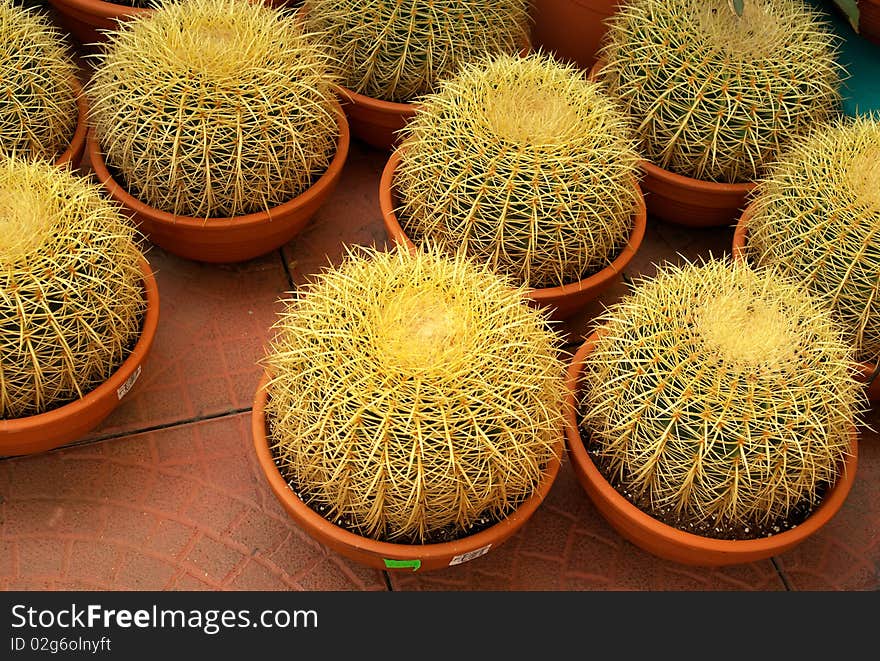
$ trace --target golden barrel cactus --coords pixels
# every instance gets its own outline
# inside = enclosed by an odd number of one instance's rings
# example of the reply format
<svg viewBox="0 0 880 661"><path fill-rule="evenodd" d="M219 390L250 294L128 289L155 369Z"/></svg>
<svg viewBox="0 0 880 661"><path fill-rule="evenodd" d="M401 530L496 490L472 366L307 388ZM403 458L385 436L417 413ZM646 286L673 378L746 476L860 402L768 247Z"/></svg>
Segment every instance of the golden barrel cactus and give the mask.
<svg viewBox="0 0 880 661"><path fill-rule="evenodd" d="M76 81L78 69L61 31L53 25L47 16L33 8L26 8L10 0L0 0L0 153L53 161L67 148L74 134L78 114Z"/></svg>
<svg viewBox="0 0 880 661"><path fill-rule="evenodd" d="M396 102L407 102L433 90L439 81L455 73L462 64L486 54L515 53L521 50L529 41L528 3L524 0L434 0L428 3L421 0L305 0L301 10L310 31L323 34L330 51L342 68L342 84L349 89L372 98Z"/></svg>
<svg viewBox="0 0 880 661"><path fill-rule="evenodd" d="M630 238L640 194L636 177L639 158L625 118L597 84L587 80L580 70L541 52L526 56L498 55L468 64L456 76L442 82L437 92L422 98L416 116L403 128L399 162L393 183L399 204L397 214L402 228L415 243L430 241L450 253L460 249L530 288L558 286L583 279L610 264Z"/></svg>
<svg viewBox="0 0 880 661"><path fill-rule="evenodd" d="M845 328L846 336L854 346L857 359L875 361L880 357L880 116L842 118L816 128L809 136L799 140L773 164L765 178L758 183L751 205L745 256L752 263L775 268L790 277L798 279L832 306Z"/></svg>
<svg viewBox="0 0 880 661"><path fill-rule="evenodd" d="M630 293L600 316L600 340L583 365L579 410L589 453L611 484L644 511L669 524L702 536L737 539L764 536L796 524L818 503L828 486L834 483L851 444L856 419L864 407L863 389L852 371L852 351L830 311L797 283L769 269L753 269L742 262L714 259L701 264L664 265L653 278L643 278Z"/></svg>
<svg viewBox="0 0 880 661"><path fill-rule="evenodd" d="M532 495L561 445L565 396L564 367L557 354L558 340L542 313L525 305L518 290L485 267L429 249L414 254L402 248L393 252L351 252L343 264L320 274L301 297L291 300L275 325L276 332L264 360L269 377L267 415L269 441L279 467L301 499L330 520L369 538L400 543L427 543L453 540L499 520Z"/></svg>
<svg viewBox="0 0 880 661"><path fill-rule="evenodd" d="M741 17L731 7L729 0L633 0L621 4L610 20L599 58L604 62L599 77L633 122L643 157L655 165L675 173L701 180L730 183L748 183L762 174L764 165L773 160L794 136L807 132L812 126L826 120L839 110L842 68L837 61L837 38L819 11L800 0L746 0Z"/></svg>
<svg viewBox="0 0 880 661"><path fill-rule="evenodd" d="M121 365L139 336L146 304L136 232L116 206L104 198L96 185L48 162L0 156L0 418L18 418L41 413L81 397L108 378Z"/></svg>
<svg viewBox="0 0 880 661"><path fill-rule="evenodd" d="M91 121L107 162L135 197L155 208L175 214L205 218L234 216L267 210L304 192L325 171L333 156L339 134L330 60L310 36L304 33L291 8L277 8L248 0L184 0L163 4L120 25L110 36L87 89L92 101Z"/></svg>

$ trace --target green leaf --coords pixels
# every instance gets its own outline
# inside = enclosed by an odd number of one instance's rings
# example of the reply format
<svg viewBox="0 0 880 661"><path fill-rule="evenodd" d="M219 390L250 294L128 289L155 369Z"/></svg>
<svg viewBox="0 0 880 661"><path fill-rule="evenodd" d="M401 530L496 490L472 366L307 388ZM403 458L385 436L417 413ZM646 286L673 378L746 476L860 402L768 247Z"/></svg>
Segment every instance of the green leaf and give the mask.
<svg viewBox="0 0 880 661"><path fill-rule="evenodd" d="M728 0L732 10L739 16L742 16L744 9L744 0Z"/></svg>

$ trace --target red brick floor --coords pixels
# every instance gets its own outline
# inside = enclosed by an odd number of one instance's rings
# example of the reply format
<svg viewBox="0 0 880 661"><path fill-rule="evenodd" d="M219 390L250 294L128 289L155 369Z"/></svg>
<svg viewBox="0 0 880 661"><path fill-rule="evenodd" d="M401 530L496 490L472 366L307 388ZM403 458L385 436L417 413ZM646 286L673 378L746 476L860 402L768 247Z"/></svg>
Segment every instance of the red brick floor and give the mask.
<svg viewBox="0 0 880 661"><path fill-rule="evenodd" d="M273 254L238 265L208 265L183 260L154 247L148 252L160 289L161 311L158 334L137 385L99 429L77 443L45 454L0 460L0 590L350 590L354 591L475 590L625 591L803 590L873 591L880 589L880 444L876 431L862 429L857 481L841 511L824 529L795 549L771 560L717 569L694 568L660 560L631 545L604 523L565 462L549 496L523 530L493 552L460 566L429 573L387 573L358 566L317 543L295 525L272 495L253 455L249 425L251 403L260 373L257 363L285 294L325 265L338 263L347 245L386 245L378 203L378 179L387 155L354 141L337 192L296 239ZM651 275L659 262L728 253L732 228L696 229L667 225L650 218L646 238L626 275ZM624 291L622 283L563 326L570 352L589 331L592 316ZM880 430L874 410L865 422Z"/></svg>

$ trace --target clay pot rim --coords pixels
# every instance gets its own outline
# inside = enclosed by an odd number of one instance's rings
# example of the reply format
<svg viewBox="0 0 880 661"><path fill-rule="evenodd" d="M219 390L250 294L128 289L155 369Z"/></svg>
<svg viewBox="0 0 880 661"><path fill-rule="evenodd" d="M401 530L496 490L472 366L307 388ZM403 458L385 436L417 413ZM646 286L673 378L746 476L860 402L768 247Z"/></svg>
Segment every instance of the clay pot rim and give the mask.
<svg viewBox="0 0 880 661"><path fill-rule="evenodd" d="M112 197L129 209L159 225L175 226L209 232L214 231L222 232L231 228L245 228L271 222L274 217L282 217L308 204L336 182L342 171L350 147L350 133L348 124L339 102L335 98L332 102L339 130L334 156L323 174L308 188L297 196L267 210L237 216L201 218L174 214L152 207L133 196L112 177L104 160L101 147L92 129L88 130L87 143L87 151L90 162L98 180Z"/></svg>
<svg viewBox="0 0 880 661"><path fill-rule="evenodd" d="M69 6L88 14L105 18L115 18L121 15L133 15L144 14L150 12L152 8L135 7L109 2L102 0L50 0L51 3Z"/></svg>
<svg viewBox="0 0 880 661"><path fill-rule="evenodd" d="M746 261L745 253L745 249L748 232L748 223L755 209L755 202L753 201L746 206L736 224L732 241L732 253L734 261ZM857 361L855 366L860 377L864 382L868 383L874 378L874 374L880 367L880 362L873 364L869 362Z"/></svg>
<svg viewBox="0 0 880 661"><path fill-rule="evenodd" d="M854 481L858 461L858 432L854 426L851 431L850 452L845 461L842 472L835 483L826 493L822 501L805 520L793 528L768 537L745 540L725 540L706 537L684 531L659 521L638 508L616 491L600 472L589 456L579 430L576 401L583 361L593 349L603 331L599 328L593 331L580 346L567 367L566 380L567 393L566 422L567 453L570 460L583 470L592 484L608 502L610 506L642 530L649 530L651 534L671 544L688 547L698 553L726 554L733 563L738 555L753 555L757 553L773 555L772 550L796 543L815 533L834 516L846 500Z"/></svg>
<svg viewBox="0 0 880 661"><path fill-rule="evenodd" d="M396 102L379 99L362 94L354 91L341 85L336 84L337 94L346 101L356 105L366 107L378 113L397 115L401 115L407 117L411 117L416 114L419 104L411 102Z"/></svg>
<svg viewBox="0 0 880 661"><path fill-rule="evenodd" d="M640 162L640 167L645 175L667 183L680 189L711 195L723 194L740 195L746 195L757 185L753 182L733 183L715 182L697 179L669 171L643 158ZM604 64L604 59L598 59L589 70L587 79L596 82L599 71Z"/></svg>
<svg viewBox="0 0 880 661"><path fill-rule="evenodd" d="M57 166L69 166L74 169L79 167L84 152L88 126L89 104L81 83L78 79L74 78L71 83L76 97L77 113L77 118L74 133L68 146L54 161Z"/></svg>
<svg viewBox="0 0 880 661"><path fill-rule="evenodd" d="M0 420L0 433L15 434L32 434L44 429L65 425L67 421L78 416L93 405L116 392L144 361L157 331L159 315L159 292L155 275L146 258L141 254L138 261L143 275L143 282L147 306L145 311L140 334L132 350L123 362L107 379L80 398L64 405L45 412L25 417ZM0 436L0 453L3 448L2 436Z"/></svg>
<svg viewBox="0 0 880 661"><path fill-rule="evenodd" d="M451 541L425 544L411 544L380 541L361 536L331 522L304 503L286 483L275 464L268 444L269 440L266 428L265 406L268 399L267 386L270 380L268 371L264 369L253 402L251 421L253 442L259 465L275 496L295 513L294 518L301 524L318 531L319 535L336 540L341 544L382 558L403 560L418 559L427 564L432 561L443 560L474 549L490 546L494 549L499 538L506 538L525 523L535 512L547 496L559 472L565 449L564 436L561 429L556 444L556 455L547 466L533 494L503 519L483 530Z"/></svg>
<svg viewBox="0 0 880 661"><path fill-rule="evenodd" d="M647 224L647 215L645 201L637 180L634 176L633 185L637 193L637 208L633 218L633 226L627 242L611 263L595 273L581 280L563 285L543 288L527 289L524 295L537 303L548 302L605 284L621 274L637 252L645 236ZM390 155L383 170L380 180L379 199L386 231L396 243L404 245L411 251L416 251L416 246L405 233L400 225L395 212L396 207L392 183L395 172L400 160L401 149L396 149Z"/></svg>

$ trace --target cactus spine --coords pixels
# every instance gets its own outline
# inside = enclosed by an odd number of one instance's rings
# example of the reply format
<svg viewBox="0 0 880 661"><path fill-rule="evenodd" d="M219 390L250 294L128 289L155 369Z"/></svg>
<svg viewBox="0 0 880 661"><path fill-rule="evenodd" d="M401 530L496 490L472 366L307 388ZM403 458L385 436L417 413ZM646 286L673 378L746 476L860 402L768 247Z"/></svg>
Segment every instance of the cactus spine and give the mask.
<svg viewBox="0 0 880 661"><path fill-rule="evenodd" d="M729 7L729 0L636 0L622 4L610 20L600 57L605 61L600 77L634 123L644 158L660 167L696 179L732 183L749 182L762 174L764 166L782 151L791 138L830 118L839 106L840 65L836 62L836 39L819 13L799 0L747 0L741 17Z"/></svg>
<svg viewBox="0 0 880 661"><path fill-rule="evenodd" d="M529 40L528 7L524 0L496 0L490 3L479 0L436 0L429 2L414 0L306 0L301 10L311 31L324 33L331 51L343 68L343 83L347 88L370 97L397 102L407 102L433 90L438 81L455 73L462 64L485 54L517 53Z"/></svg>
<svg viewBox="0 0 880 661"><path fill-rule="evenodd" d="M851 369L851 351L830 311L798 284L771 270L752 268L745 264L713 259L702 265L663 266L654 278L643 278L629 295L608 309L600 319L604 333L584 364L580 405L583 425L591 439L589 449L611 483L650 513L688 531L716 537L756 534L784 525L789 515L817 504L824 487L834 482L851 441L850 434L863 404L863 392Z"/></svg>
<svg viewBox="0 0 880 661"><path fill-rule="evenodd" d="M246 0L184 0L164 3L146 15L134 17L112 32L104 52L100 54L89 89L94 127L108 164L119 172L131 192L147 204L171 213L199 217L224 217L263 211L303 193L330 163L339 136L329 59L309 35L303 33L291 10L274 8Z"/></svg>
<svg viewBox="0 0 880 661"><path fill-rule="evenodd" d="M104 198L95 184L46 162L0 156L0 418L16 418L41 413L83 396L113 373L121 365L138 336L145 307L139 251L134 230L116 207Z"/></svg>
<svg viewBox="0 0 880 661"><path fill-rule="evenodd" d="M456 76L441 83L436 93L423 97L416 115L402 131L401 155L394 182L400 205L398 212L402 228L416 241L428 240L451 252L461 248L474 258L486 262L514 280L534 288L561 285L587 277L612 262L629 238L639 194L636 180L638 158L626 120L596 84L586 80L581 71L539 52L526 56L498 55L468 64Z"/></svg>
<svg viewBox="0 0 880 661"><path fill-rule="evenodd" d="M816 128L809 136L797 141L771 168L767 176L757 186L752 204L753 212L748 225L747 258L755 264L773 266L788 276L800 279L815 293L825 298L839 316L860 360L876 360L880 354L880 117L861 116L856 118L843 118Z"/></svg>
<svg viewBox="0 0 880 661"><path fill-rule="evenodd" d="M372 538L403 543L446 541L472 531L487 518L503 517L534 492L561 439L565 395L562 364L556 354L558 339L546 325L544 314L525 305L518 290L489 270L458 257L449 259L436 250L380 252L365 248L363 253L350 253L342 266L322 272L302 298L291 300L276 324L276 333L264 361L269 374L267 415L270 443L280 465L303 500L330 518Z"/></svg>
<svg viewBox="0 0 880 661"><path fill-rule="evenodd" d="M0 153L53 161L67 148L75 131L77 118L76 92L73 85L78 69L60 31L50 23L48 17L32 8L25 8L8 0L0 0L0 77L2 88L0 95Z"/></svg>

